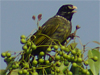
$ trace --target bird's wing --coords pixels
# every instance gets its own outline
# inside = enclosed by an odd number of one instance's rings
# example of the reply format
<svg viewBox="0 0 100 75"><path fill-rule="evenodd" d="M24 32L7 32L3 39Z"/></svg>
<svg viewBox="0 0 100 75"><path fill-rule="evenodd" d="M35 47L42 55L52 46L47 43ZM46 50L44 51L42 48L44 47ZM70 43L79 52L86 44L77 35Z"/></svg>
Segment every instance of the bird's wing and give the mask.
<svg viewBox="0 0 100 75"><path fill-rule="evenodd" d="M54 34L54 33L58 28L60 24L61 26L61 22L59 18L58 17L54 17L50 19L43 25L43 28L42 33L47 35L50 36L53 34Z"/></svg>
<svg viewBox="0 0 100 75"><path fill-rule="evenodd" d="M51 18L45 23L44 24L41 28L42 29L38 30L35 34L32 34L36 36L36 38L33 42L37 45L41 45L46 43L48 39L46 36L45 35L46 35L50 37L53 35L59 26L59 24L60 26L62 22L61 22L59 18L55 17ZM46 34L44 35L40 35L42 34Z"/></svg>

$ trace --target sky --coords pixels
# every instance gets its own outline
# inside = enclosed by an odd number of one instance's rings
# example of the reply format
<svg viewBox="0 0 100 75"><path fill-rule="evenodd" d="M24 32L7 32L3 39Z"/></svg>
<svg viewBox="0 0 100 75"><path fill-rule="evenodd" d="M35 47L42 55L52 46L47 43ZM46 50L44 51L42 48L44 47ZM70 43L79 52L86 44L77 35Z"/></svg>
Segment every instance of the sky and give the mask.
<svg viewBox="0 0 100 75"><path fill-rule="evenodd" d="M74 14L72 20L72 32L74 32L76 25L79 25L81 28L77 31L77 35L80 37L82 44L85 44L91 41L100 41L99 39L100 37L99 25L100 27L99 20L100 15L99 12L100 7L99 4L100 2L96 0L90 1L92 0L79 0L81 1L75 0L77 1L71 0L61 0L57 1L53 0L52 1L48 0L46 1L40 0L36 1L32 0L27 1L19 0L21 1L15 0L11 1L3 0L1 1L0 2L0 10L1 8L0 15L0 24L1 27L0 32L0 55L2 52L9 51L7 50L14 52L20 52L22 49L22 44L20 44L20 36L23 34L27 36L31 33L33 29L37 29L37 24L36 26L37 19L34 21L32 18L33 15L38 16L38 14L42 14L42 19L39 24L40 26L44 24L47 20L55 15L60 7L64 4L72 4L78 7L77 11L78 12ZM6 68L6 64L1 56L0 57L0 69L4 69ZM92 48L93 48L99 45L92 43L91 43L86 46ZM79 44L78 47L81 48ZM78 43L80 42L77 40Z"/></svg>

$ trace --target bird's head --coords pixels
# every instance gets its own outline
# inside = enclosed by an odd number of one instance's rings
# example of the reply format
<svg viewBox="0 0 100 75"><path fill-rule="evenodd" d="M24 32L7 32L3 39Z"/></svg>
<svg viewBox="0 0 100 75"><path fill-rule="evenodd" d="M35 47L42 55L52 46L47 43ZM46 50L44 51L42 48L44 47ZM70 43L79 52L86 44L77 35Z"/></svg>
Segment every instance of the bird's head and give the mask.
<svg viewBox="0 0 100 75"><path fill-rule="evenodd" d="M77 12L73 9L77 9L77 7L72 5L73 4L69 4L61 6L56 15L62 16L63 17L70 21L71 21L73 14Z"/></svg>

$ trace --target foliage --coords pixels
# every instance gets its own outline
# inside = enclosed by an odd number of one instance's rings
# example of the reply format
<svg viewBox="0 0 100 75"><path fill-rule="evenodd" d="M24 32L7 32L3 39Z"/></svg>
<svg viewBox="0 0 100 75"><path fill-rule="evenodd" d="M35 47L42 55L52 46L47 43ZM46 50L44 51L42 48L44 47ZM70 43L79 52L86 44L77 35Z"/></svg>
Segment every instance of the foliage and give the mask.
<svg viewBox="0 0 100 75"><path fill-rule="evenodd" d="M76 25L76 29L74 33L72 35L74 34L74 37L71 36L71 38L67 40L63 46L61 43L53 45L52 44L48 45L39 45L37 46L31 41L30 36L26 38L26 36L25 35L21 35L20 40L21 44L23 44L22 48L23 50L19 53L18 54L15 52L13 53L9 51L3 52L1 55L4 59L7 65L7 68L4 70L0 70L1 71L0 74L5 75L41 75L39 74L44 75L50 74L55 75L71 75L75 74L80 75L97 75L99 74L100 66L100 56L99 47L97 47L93 49L88 50L86 49L86 45L82 45L81 43L82 49L81 51L78 47L77 49L77 43L75 42L75 38L79 38L80 37L76 36L76 30L78 29L81 27L77 26ZM39 47L48 47L45 54L42 50L36 58L36 55L32 55L32 51L34 51ZM42 14L38 15L38 23L41 19L41 18ZM100 44L100 43L96 41L92 41L95 43ZM27 54L27 57L25 58L24 54ZM31 17L35 20L35 16ZM44 36L46 36L50 38L51 39L50 37L44 34ZM86 52L88 52L87 56L86 57ZM35 37L34 40L35 40L36 36L32 35L33 36ZM54 40L53 38L52 40ZM73 42L70 42L71 41ZM51 53L52 52L54 53Z"/></svg>

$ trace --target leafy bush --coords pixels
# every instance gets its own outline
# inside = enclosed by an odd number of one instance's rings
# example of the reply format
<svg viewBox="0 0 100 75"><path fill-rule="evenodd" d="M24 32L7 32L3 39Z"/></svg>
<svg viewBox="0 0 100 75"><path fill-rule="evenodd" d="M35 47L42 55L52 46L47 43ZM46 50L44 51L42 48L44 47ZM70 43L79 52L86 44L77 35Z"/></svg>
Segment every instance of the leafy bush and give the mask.
<svg viewBox="0 0 100 75"><path fill-rule="evenodd" d="M23 50L19 53L17 54L16 52L12 53L9 51L3 52L1 55L4 60L7 64L7 68L5 70L1 70L1 72L0 74L5 75L46 75L50 74L55 75L75 75L73 74L82 75L97 75L99 74L100 64L99 66L100 60L100 56L99 47L94 48L89 50L86 47L87 43L86 45L82 45L81 43L82 49L81 51L78 47L77 49L77 42L75 42L75 39L78 38L80 40L78 36L76 36L76 31L81 27L77 26L75 31L71 36L69 40L68 38L63 46L61 43L53 45L40 45L36 46L32 40L31 42L30 36L35 36L34 41L36 37L37 36L31 35L28 37L24 36L26 35L21 35L20 40L21 44L23 44L22 48ZM45 52L42 51L38 54L40 55L32 55L32 51L34 51L39 47L48 47L45 54ZM38 17L38 23L41 19L41 13ZM100 43L96 41L93 41L93 42L99 44L100 46ZM86 56L85 52L86 52L88 51L88 53ZM50 38L51 39L50 37L44 34L44 36L46 36ZM33 16L34 21L35 20L35 16ZM26 55L28 57L25 57L25 53ZM53 39L52 39L52 40L56 41Z"/></svg>

